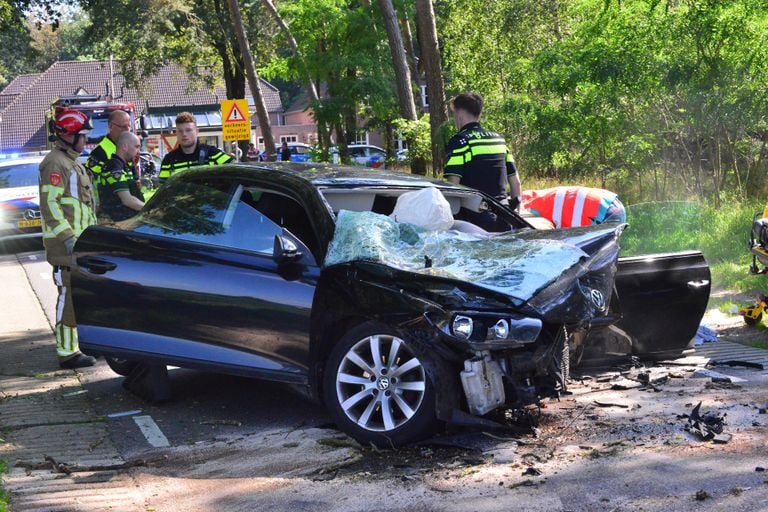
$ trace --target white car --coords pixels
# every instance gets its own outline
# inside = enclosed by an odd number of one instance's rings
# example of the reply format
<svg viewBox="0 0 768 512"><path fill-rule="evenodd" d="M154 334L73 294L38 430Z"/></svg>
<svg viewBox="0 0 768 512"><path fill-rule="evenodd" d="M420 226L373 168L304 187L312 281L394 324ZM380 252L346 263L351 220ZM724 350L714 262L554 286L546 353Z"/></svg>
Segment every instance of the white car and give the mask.
<svg viewBox="0 0 768 512"><path fill-rule="evenodd" d="M358 165L375 168L385 168L386 151L378 146L365 144L350 144L348 147L351 159L353 164ZM338 148L336 147L331 148L331 153L338 153Z"/></svg>
<svg viewBox="0 0 768 512"><path fill-rule="evenodd" d="M0 241L3 242L15 239L41 237L41 216L39 206L39 165L45 155L10 157L6 155L0 155Z"/></svg>

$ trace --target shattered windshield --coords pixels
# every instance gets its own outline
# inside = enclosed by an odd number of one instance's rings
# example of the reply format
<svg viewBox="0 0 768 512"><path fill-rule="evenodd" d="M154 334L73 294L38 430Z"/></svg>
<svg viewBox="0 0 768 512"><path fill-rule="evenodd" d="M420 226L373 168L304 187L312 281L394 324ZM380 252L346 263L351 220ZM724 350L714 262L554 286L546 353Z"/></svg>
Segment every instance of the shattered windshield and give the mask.
<svg viewBox="0 0 768 512"><path fill-rule="evenodd" d="M410 272L444 277L467 282L523 300L527 300L587 255L576 246L556 240L524 238L513 232L490 236L464 233L452 230L429 231L411 224L397 222L387 216L365 211L357 212L341 210L338 215L335 233L326 257L325 267L353 261L372 261Z"/></svg>

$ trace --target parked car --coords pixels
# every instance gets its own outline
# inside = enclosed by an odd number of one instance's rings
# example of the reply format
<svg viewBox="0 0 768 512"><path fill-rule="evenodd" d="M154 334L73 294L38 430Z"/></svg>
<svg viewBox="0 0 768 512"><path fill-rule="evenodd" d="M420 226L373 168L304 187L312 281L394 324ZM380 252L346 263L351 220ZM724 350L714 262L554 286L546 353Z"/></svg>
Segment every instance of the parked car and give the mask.
<svg viewBox="0 0 768 512"><path fill-rule="evenodd" d="M90 226L76 243L72 285L82 351L102 355L116 372L133 377L150 374L148 365L173 365L285 382L298 386L314 399L324 403L337 425L357 440L390 446L422 439L446 421L471 421L501 406L520 407L560 394L567 385L569 362L583 357L587 347L623 349L642 357L668 357L689 352L709 295L709 269L698 251L617 260L622 225L556 230L534 230L516 213L476 190L418 176L315 164L308 166L260 163L191 170L175 175L151 198L140 214L115 226ZM454 231L425 231L389 218L402 194L435 186L448 203L457 229L470 232L478 228L466 220L479 212L495 215L495 234L477 235Z"/></svg>
<svg viewBox="0 0 768 512"><path fill-rule="evenodd" d="M39 165L45 155L19 156L15 158L0 158L0 242L24 238L38 238L42 237L41 224L41 216L39 206Z"/></svg>
<svg viewBox="0 0 768 512"><path fill-rule="evenodd" d="M313 147L305 143L289 142L287 144L291 154L290 161L293 162L306 162L311 160ZM281 145L276 145L277 153L277 160L282 162ZM263 161L267 160L267 152L262 150L261 157Z"/></svg>
<svg viewBox="0 0 768 512"><path fill-rule="evenodd" d="M378 146L365 144L350 144L348 147L351 159L353 164L374 168L385 168L386 151ZM331 154L338 153L338 147L331 147Z"/></svg>

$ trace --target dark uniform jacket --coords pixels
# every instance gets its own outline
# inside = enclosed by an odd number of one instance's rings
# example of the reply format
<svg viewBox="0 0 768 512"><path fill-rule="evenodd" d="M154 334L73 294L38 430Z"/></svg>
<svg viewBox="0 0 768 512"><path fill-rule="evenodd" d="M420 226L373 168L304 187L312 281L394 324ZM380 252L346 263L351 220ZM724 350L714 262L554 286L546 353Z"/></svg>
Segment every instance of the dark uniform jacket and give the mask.
<svg viewBox="0 0 768 512"><path fill-rule="evenodd" d="M221 165L231 161L232 157L221 150L213 146L202 144L198 142L194 151L190 154L185 154L180 146L165 155L162 161L159 176L160 180L165 180L177 172L185 170L195 166L214 165Z"/></svg>
<svg viewBox="0 0 768 512"><path fill-rule="evenodd" d="M93 182L97 186L101 184L103 168L116 151L116 146L114 142L110 140L106 135L91 152L86 163L86 167L94 176ZM127 165L132 174L132 179L138 179L133 162L128 162Z"/></svg>
<svg viewBox="0 0 768 512"><path fill-rule="evenodd" d="M126 219L135 215L136 211L123 205L118 194L121 191L127 191L136 197L140 198L130 166L117 154L114 154L102 168L101 181L98 186L100 200L99 204L98 217L101 222L114 222Z"/></svg>
<svg viewBox="0 0 768 512"><path fill-rule="evenodd" d="M87 226L96 223L94 191L90 177L84 166L77 162L78 153L57 141L53 150L45 156L39 166L40 178L40 208L42 220L43 241L48 262L54 266L69 266L71 262L66 252L64 241L73 236L78 237Z"/></svg>
<svg viewBox="0 0 768 512"><path fill-rule="evenodd" d="M450 140L446 148L447 162L444 172L444 176L459 176L461 184L481 191L498 199L506 199L507 178L517 173L515 164L502 136L497 133L483 129L479 123L475 122L466 125Z"/></svg>

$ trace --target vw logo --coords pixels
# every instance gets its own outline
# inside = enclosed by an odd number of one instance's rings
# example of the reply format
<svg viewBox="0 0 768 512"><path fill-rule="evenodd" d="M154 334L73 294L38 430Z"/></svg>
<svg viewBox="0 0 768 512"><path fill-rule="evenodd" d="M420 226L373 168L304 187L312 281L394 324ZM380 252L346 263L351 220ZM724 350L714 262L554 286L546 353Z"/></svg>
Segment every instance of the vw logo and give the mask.
<svg viewBox="0 0 768 512"><path fill-rule="evenodd" d="M592 289L590 292L590 297L592 302L597 309L601 311L605 309L606 305L605 300L603 293L596 289Z"/></svg>
<svg viewBox="0 0 768 512"><path fill-rule="evenodd" d="M385 390L389 388L390 382L388 378L386 377L381 377L378 381L377 386L380 390L384 391Z"/></svg>
<svg viewBox="0 0 768 512"><path fill-rule="evenodd" d="M30 220L36 219L41 217L40 211L38 210L29 209L24 212L23 217Z"/></svg>

